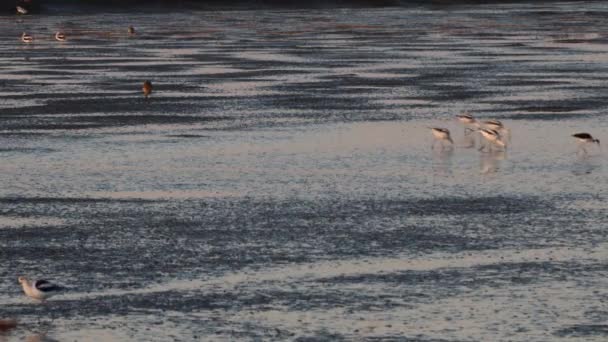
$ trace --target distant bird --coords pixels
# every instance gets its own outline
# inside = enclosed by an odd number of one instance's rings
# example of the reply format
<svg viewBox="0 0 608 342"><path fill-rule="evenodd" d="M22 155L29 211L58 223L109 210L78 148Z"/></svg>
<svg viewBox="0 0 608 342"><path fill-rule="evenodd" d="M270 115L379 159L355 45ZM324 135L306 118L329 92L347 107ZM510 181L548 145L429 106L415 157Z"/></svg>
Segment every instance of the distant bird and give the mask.
<svg viewBox="0 0 608 342"><path fill-rule="evenodd" d="M506 138L509 142L511 139L510 131L501 121L497 120L489 120L482 123L485 128L493 130L497 132L501 135L501 138Z"/></svg>
<svg viewBox="0 0 608 342"><path fill-rule="evenodd" d="M146 99L150 95L153 89L152 83L148 80L147 80L143 83L142 90L145 97Z"/></svg>
<svg viewBox="0 0 608 342"><path fill-rule="evenodd" d="M62 32L56 32L55 35L55 39L58 41L62 41L60 42L66 41L66 37L64 33Z"/></svg>
<svg viewBox="0 0 608 342"><path fill-rule="evenodd" d="M21 6L16 6L16 10L18 14L20 14L25 15L29 13L27 9Z"/></svg>
<svg viewBox="0 0 608 342"><path fill-rule="evenodd" d="M480 126L479 122L468 112L466 111L462 113L455 116L459 121L465 125L465 133L474 131L475 130L470 127L479 128Z"/></svg>
<svg viewBox="0 0 608 342"><path fill-rule="evenodd" d="M487 120L489 121L484 121L483 124L486 128L497 131L504 129L504 126L502 122L498 120Z"/></svg>
<svg viewBox="0 0 608 342"><path fill-rule="evenodd" d="M129 26L128 31L128 32L130 35L134 35L135 34L135 30L133 26Z"/></svg>
<svg viewBox="0 0 608 342"><path fill-rule="evenodd" d="M479 131L484 138L490 143L489 148L491 152L492 148L492 144L497 145L503 147L503 149L506 148L506 144L501 138L500 134L495 130L482 128L483 129L479 129ZM486 145L482 145L479 150L483 150L487 147Z"/></svg>
<svg viewBox="0 0 608 342"><path fill-rule="evenodd" d="M37 300L44 301L50 297L58 293L64 289L57 285L45 280L41 280L31 281L24 277L19 277L18 280L22 287L24 292L27 296Z"/></svg>
<svg viewBox="0 0 608 342"><path fill-rule="evenodd" d="M572 135L574 137L578 140L579 151L578 149L577 153L581 150L586 154L587 154L587 150L585 149L585 145L593 143L597 143L599 148L600 144L600 143L599 139L596 139L592 137L593 136L588 133L577 133Z"/></svg>
<svg viewBox="0 0 608 342"><path fill-rule="evenodd" d="M451 145L453 145L453 141L451 138L449 130L444 128L429 127L435 139L433 141L431 148L435 149L434 148L437 141L440 141L442 149L444 148L444 144L443 146L444 141L448 141Z"/></svg>
<svg viewBox="0 0 608 342"><path fill-rule="evenodd" d="M22 42L27 43L32 43L34 40L34 38L30 35L24 32L23 31L21 38Z"/></svg>

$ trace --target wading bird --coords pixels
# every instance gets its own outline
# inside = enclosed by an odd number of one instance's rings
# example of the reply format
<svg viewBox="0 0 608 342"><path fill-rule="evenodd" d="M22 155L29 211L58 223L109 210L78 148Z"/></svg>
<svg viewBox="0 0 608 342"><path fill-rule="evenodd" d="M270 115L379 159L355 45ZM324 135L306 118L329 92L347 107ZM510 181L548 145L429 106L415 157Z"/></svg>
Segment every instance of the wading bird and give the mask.
<svg viewBox="0 0 608 342"><path fill-rule="evenodd" d="M587 154L587 150L585 149L585 145L595 143L600 147L600 143L599 139L596 139L592 137L593 136L588 133L577 133L572 135L572 136L576 138L578 142L578 148L577 153L581 151L582 150L585 155Z"/></svg>
<svg viewBox="0 0 608 342"><path fill-rule="evenodd" d="M502 140L500 135L496 130L490 129L479 129L479 131L484 138L490 143L489 146L489 150L492 151L492 145L495 145L500 146L504 149L506 149L506 145L504 141ZM487 145L483 145L478 149L481 151L485 150L486 147L488 147Z"/></svg>
<svg viewBox="0 0 608 342"><path fill-rule="evenodd" d="M444 141L448 141L451 145L453 145L453 141L451 138L449 130L444 128L429 127L434 137L433 143L431 147L433 150L435 147L435 142L440 141L442 149L444 148Z"/></svg>
<svg viewBox="0 0 608 342"><path fill-rule="evenodd" d="M22 287L24 292L27 296L32 298L43 302L50 297L58 293L63 290L63 288L46 280L42 280L30 281L26 278L21 276L18 280Z"/></svg>
<svg viewBox="0 0 608 342"><path fill-rule="evenodd" d="M24 32L23 31L21 38L22 42L27 43L32 43L34 40L34 38L30 35Z"/></svg>
<svg viewBox="0 0 608 342"><path fill-rule="evenodd" d="M128 31L129 35L133 35L135 34L135 30L133 26L129 26L128 29Z"/></svg>
<svg viewBox="0 0 608 342"><path fill-rule="evenodd" d="M458 120L458 121L465 125L465 134L469 134L475 130L475 129L480 128L479 122L468 112L466 111L462 113L455 116Z"/></svg>
<svg viewBox="0 0 608 342"><path fill-rule="evenodd" d="M497 120L489 120L482 123L485 128L496 131L500 134L502 138L506 138L509 142L511 140L510 133L510 131L501 121Z"/></svg>
<svg viewBox="0 0 608 342"><path fill-rule="evenodd" d="M56 32L55 37L55 39L58 41L62 41L60 42L66 41L66 37L64 33L62 32Z"/></svg>
<svg viewBox="0 0 608 342"><path fill-rule="evenodd" d="M151 94L153 87L152 88L152 83L148 80L147 80L143 83L142 90L145 97L146 99Z"/></svg>

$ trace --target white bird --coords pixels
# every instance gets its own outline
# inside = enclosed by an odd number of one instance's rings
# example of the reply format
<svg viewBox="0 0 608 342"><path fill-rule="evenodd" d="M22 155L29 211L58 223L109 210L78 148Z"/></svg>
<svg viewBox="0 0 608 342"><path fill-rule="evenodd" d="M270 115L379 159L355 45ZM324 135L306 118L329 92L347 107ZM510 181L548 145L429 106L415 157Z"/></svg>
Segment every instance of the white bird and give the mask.
<svg viewBox="0 0 608 342"><path fill-rule="evenodd" d="M496 130L490 129L479 129L479 131L484 138L489 142L490 142L490 152L492 149L492 144L500 146L504 149L505 147L506 149L506 143L502 140L500 135ZM480 149L479 148L480 151L485 149L487 145L482 145Z"/></svg>
<svg viewBox="0 0 608 342"><path fill-rule="evenodd" d="M16 9L19 14L24 14L22 15L28 14L28 10L25 8L21 6L16 6Z"/></svg>
<svg viewBox="0 0 608 342"><path fill-rule="evenodd" d="M23 31L21 38L22 42L27 43L32 43L34 40L34 38L30 35L24 32Z"/></svg>
<svg viewBox="0 0 608 342"><path fill-rule="evenodd" d="M25 277L21 276L18 280L22 287L24 292L27 296L40 301L44 301L50 297L58 293L63 290L63 288L46 280L42 280L30 281Z"/></svg>
<svg viewBox="0 0 608 342"><path fill-rule="evenodd" d="M435 139L434 140L431 148L434 148L437 141L441 141L442 150L444 146L443 143L445 141L449 141L451 145L453 145L453 141L451 138L449 130L444 128L429 127Z"/></svg>
<svg viewBox="0 0 608 342"><path fill-rule="evenodd" d="M60 32L56 32L55 37L56 40L59 41L66 41L66 37L64 33Z"/></svg>
<svg viewBox="0 0 608 342"><path fill-rule="evenodd" d="M587 150L585 149L585 145L595 143L597 143L598 147L600 146L600 142L599 139L592 138L594 137L588 133L576 133L571 136L575 137L578 141L579 151L578 149L577 154L581 149L585 155L587 154Z"/></svg>

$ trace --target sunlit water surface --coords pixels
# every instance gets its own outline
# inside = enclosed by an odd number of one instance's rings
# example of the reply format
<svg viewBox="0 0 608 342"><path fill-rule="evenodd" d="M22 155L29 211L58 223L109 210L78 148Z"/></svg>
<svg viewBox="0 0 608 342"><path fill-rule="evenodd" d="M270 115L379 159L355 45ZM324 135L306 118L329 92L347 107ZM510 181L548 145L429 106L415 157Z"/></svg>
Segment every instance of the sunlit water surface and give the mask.
<svg viewBox="0 0 608 342"><path fill-rule="evenodd" d="M588 155L579 154L572 133L587 132L608 142L606 86L608 82L608 6L599 1L462 7L181 12L0 17L0 317L14 317L22 323L17 330L0 334L0 341L25 340L319 340L526 341L568 340L605 341L608 334L608 249L606 207L608 175L605 158L598 146L588 146ZM453 116L466 109L481 118L502 120L510 129L512 139L506 151L481 152L478 134L467 134ZM41 305L23 297L16 276L47 277L68 287L67 293ZM429 126L450 128L454 139L454 148L433 148ZM144 101L140 88L146 78L156 87L150 99ZM57 29L65 32L69 40L62 44L51 39ZM28 46L18 40L24 30L36 37ZM127 35L128 24L136 27L136 36Z"/></svg>

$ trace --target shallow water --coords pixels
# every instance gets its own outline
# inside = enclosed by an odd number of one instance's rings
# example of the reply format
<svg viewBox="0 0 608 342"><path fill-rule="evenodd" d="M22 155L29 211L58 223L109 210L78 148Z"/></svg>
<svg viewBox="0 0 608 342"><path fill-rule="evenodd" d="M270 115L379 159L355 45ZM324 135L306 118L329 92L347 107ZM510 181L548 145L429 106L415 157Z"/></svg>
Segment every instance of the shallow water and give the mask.
<svg viewBox="0 0 608 342"><path fill-rule="evenodd" d="M602 151L593 145L586 156L579 154L572 133L586 131L605 141L607 136L605 84L608 77L607 5L597 2L432 8L230 11L0 17L0 280L0 316L19 318L21 327L0 335L0 340L224 340L514 340L605 340L608 334L607 301L606 162ZM508 150L482 154L476 134L467 135L453 116L466 109L481 118L501 119L511 130ZM49 278L70 288L42 306L23 297L16 281L18 275ZM432 137L427 126L449 127L455 141L454 149L431 149ZM140 88L146 78L156 87L150 99L143 100ZM17 39L23 30L35 35L36 42L27 46ZM69 42L53 42L53 32L62 29ZM134 38L125 33L129 23L137 28Z"/></svg>

